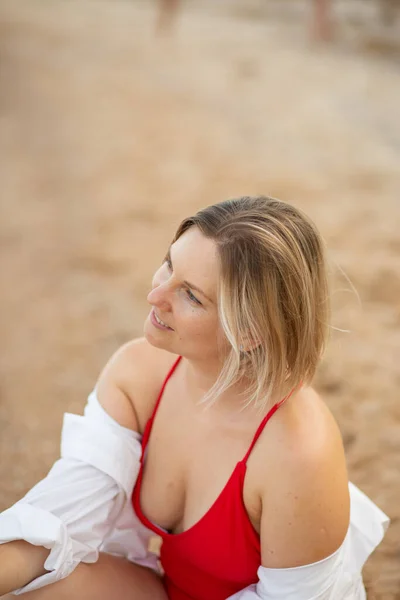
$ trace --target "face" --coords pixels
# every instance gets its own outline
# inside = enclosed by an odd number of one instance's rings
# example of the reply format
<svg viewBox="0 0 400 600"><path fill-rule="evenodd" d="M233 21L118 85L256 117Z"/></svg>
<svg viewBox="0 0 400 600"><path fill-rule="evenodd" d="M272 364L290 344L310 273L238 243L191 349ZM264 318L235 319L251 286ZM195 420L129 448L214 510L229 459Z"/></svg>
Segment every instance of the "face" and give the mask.
<svg viewBox="0 0 400 600"><path fill-rule="evenodd" d="M171 246L165 261L153 276L152 289L147 298L152 308L145 322L144 334L149 343L155 346L191 359L215 359L218 354L218 341L223 338L218 316L217 303L217 289L219 273L219 264L216 244L202 234L198 228L192 226ZM162 321L167 327L160 325L157 319Z"/></svg>

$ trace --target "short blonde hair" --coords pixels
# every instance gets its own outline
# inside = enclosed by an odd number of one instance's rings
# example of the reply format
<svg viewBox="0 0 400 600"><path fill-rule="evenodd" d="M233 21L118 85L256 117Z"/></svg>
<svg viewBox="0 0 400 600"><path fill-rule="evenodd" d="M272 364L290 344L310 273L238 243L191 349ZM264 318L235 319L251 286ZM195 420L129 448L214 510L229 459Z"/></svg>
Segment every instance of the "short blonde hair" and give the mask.
<svg viewBox="0 0 400 600"><path fill-rule="evenodd" d="M311 382L325 346L329 320L329 298L323 241L313 222L301 211L286 203L269 197L260 196L232 199L205 208L181 223L174 237L173 243L186 231L194 226L217 244L221 271L218 294L218 308L220 321L230 348L219 377L203 400L215 400L230 387L245 376L248 383L245 406L253 404L262 410L297 386Z"/></svg>

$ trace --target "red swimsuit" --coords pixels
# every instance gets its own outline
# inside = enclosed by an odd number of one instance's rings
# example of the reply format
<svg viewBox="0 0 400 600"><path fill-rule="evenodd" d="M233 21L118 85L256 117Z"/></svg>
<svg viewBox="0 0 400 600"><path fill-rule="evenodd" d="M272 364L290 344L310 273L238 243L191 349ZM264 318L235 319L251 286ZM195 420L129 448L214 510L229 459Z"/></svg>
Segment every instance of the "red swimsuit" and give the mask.
<svg viewBox="0 0 400 600"><path fill-rule="evenodd" d="M269 420L285 399L274 405L262 421L244 458L237 464L224 488L210 509L200 520L187 530L177 534L171 534L158 527L148 520L141 510L140 497L145 452L151 432L153 422L166 385L180 361L180 356L172 367L164 382L152 415L146 426L142 441L142 453L140 470L132 496L134 510L142 523L163 539L160 558L165 574L165 586L170 600L225 600L230 596L253 583L258 582L257 571L261 561L260 537L250 521L244 505L242 494L247 460L258 438Z"/></svg>

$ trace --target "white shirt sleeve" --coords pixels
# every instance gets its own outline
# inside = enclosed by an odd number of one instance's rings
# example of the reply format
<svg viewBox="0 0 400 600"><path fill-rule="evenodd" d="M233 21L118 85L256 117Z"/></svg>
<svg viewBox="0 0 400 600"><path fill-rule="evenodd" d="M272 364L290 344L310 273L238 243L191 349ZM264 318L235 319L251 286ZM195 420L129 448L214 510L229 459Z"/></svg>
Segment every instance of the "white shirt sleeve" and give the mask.
<svg viewBox="0 0 400 600"><path fill-rule="evenodd" d="M21 539L51 550L44 567L49 571L13 593L17 594L34 590L68 576L81 561L89 563L96 562L100 550L121 555L142 565L157 569L157 557L148 551L148 542L152 533L141 525L134 513L131 503L131 496L138 472L141 453L141 435L121 426L100 406L94 390L89 397L83 416L65 413L61 441L61 457L53 466L47 476L28 492L24 498L0 514L0 543Z"/></svg>
<svg viewBox="0 0 400 600"><path fill-rule="evenodd" d="M350 496L350 524L345 540L339 549L332 555L318 562L300 567L280 569L273 569L260 566L258 572L259 581L231 596L226 600L367 600L361 574L365 561L381 541L389 524L389 519L376 505L355 486L351 482L349 486Z"/></svg>

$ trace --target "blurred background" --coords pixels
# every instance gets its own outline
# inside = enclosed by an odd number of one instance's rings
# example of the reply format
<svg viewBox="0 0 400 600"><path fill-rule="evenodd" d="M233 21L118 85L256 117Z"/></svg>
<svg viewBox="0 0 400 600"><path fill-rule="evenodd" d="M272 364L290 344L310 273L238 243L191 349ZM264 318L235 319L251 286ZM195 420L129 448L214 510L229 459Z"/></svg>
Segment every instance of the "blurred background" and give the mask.
<svg viewBox="0 0 400 600"><path fill-rule="evenodd" d="M394 0L213 0L192 1L112 0L106 1L0 0L0 228L1 258L0 331L2 343L0 371L0 511L18 499L46 473L58 455L62 413L80 412L102 366L120 344L142 334L152 273L158 265L180 219L209 204L240 195L265 193L290 202L306 211L316 221L328 244L333 292L333 337L315 383L339 422L346 446L350 478L390 515L392 522L387 538L364 569L369 600L400 599L400 369L400 1Z"/></svg>

